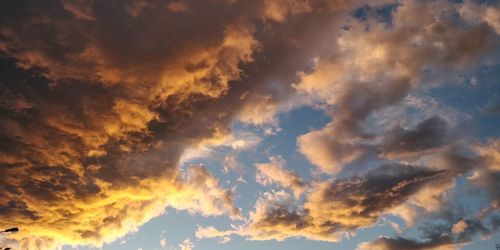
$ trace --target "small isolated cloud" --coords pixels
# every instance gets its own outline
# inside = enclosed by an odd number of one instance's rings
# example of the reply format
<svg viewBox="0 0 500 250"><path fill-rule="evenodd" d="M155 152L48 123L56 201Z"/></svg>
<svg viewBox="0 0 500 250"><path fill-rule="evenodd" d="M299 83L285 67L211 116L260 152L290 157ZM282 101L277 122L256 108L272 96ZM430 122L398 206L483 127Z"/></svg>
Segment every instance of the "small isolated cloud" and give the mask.
<svg viewBox="0 0 500 250"><path fill-rule="evenodd" d="M163 230L160 235L160 245L162 249L167 249L167 242L166 235L166 231Z"/></svg>
<svg viewBox="0 0 500 250"><path fill-rule="evenodd" d="M188 238L186 239L180 244L179 245L180 249L183 250L190 250L194 249L194 243Z"/></svg>

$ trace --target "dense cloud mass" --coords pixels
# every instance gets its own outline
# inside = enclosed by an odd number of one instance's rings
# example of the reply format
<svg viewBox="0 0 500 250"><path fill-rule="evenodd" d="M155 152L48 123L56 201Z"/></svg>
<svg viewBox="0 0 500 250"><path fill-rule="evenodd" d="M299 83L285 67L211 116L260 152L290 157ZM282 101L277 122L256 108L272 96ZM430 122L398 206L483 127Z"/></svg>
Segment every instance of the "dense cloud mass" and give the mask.
<svg viewBox="0 0 500 250"><path fill-rule="evenodd" d="M358 249L449 249L471 241L475 235L487 236L497 231L499 224L495 212L500 208L500 144L498 139L472 140L462 131L466 126L449 118L446 113L426 115L409 125L401 113L385 120L376 115L382 110L400 105L411 93L430 86L446 72L454 73L486 60L495 63L488 55L498 49L500 29L500 9L498 5L440 0L436 1L247 0L129 0L125 1L77 0L22 0L0 2L0 228L17 226L25 229L7 239L22 249L51 249L65 244L102 246L127 234L171 207L207 216L228 216L239 223L233 229L224 231L210 226L197 228L197 238L227 238L235 234L254 240L282 240L292 237L334 242L377 223L382 216L389 214L400 216L409 228L422 217L444 215L451 206L447 192L455 187L457 178L466 178L470 185L486 191L491 205L478 215L458 216L446 221L446 235L433 235L430 231L420 239L383 237L360 245ZM262 129L267 137L280 132L278 115L305 105L325 112L330 120L324 127L313 129L297 138L297 149L315 168L316 177L308 180L287 167L288 163L280 156L255 164L255 181L266 187L276 185L292 191L293 195L284 190L263 192L252 211L243 211L235 205L235 190L227 188L203 165L193 164L181 167L188 150L206 145L223 145L231 135L233 124L240 123ZM186 240L181 249L193 249L193 242ZM484 112L497 114L494 102ZM227 156L239 170L243 171L236 159ZM235 141L233 148L246 148ZM381 129L371 129L376 122Z"/></svg>

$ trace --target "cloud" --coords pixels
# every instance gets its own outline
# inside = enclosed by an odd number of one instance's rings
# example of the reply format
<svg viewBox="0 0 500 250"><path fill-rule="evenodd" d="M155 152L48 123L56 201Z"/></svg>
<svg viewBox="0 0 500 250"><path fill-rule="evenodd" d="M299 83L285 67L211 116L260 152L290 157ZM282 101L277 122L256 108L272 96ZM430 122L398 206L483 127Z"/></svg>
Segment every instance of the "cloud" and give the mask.
<svg viewBox="0 0 500 250"><path fill-rule="evenodd" d="M473 240L473 237L479 234L484 237L496 232L495 228L490 229L485 227L479 220L475 218L456 221L454 225L452 221L446 221L446 224L428 224L419 228L423 235L424 240L412 239L413 238L396 237L392 238L383 236L371 242L365 242L358 245L357 250L373 249L378 250L391 250L400 249L404 250L408 249L419 249L423 250L432 249L439 249L446 250L459 249Z"/></svg>
<svg viewBox="0 0 500 250"><path fill-rule="evenodd" d="M294 15L306 12L310 12L312 10L309 1L285 0L280 0L278 1L264 1L263 12L263 17L270 20L278 22L282 22L286 19L287 15Z"/></svg>
<svg viewBox="0 0 500 250"><path fill-rule="evenodd" d="M266 163L262 163L256 164L256 181L263 185L269 185L274 182L286 188L289 188L293 190L295 196L299 196L306 189L306 184L296 172L284 169L285 161L280 155L270 158L270 162Z"/></svg>
<svg viewBox="0 0 500 250"><path fill-rule="evenodd" d="M451 245L451 240L448 236L444 236L438 238L431 242L422 242L410 239L400 238L393 239L386 237L382 237L378 239L371 243L363 243L358 246L357 250L366 250L370 249L377 250L397 250L395 249L404 250L417 250L415 249L424 250L428 249L447 250L452 250L457 249L456 247Z"/></svg>
<svg viewBox="0 0 500 250"><path fill-rule="evenodd" d="M206 13L197 17L204 18L212 23L214 28L203 32L195 27L194 22L180 22L186 26L178 28L184 33L178 33L175 39L171 39L171 34L175 30L171 21L174 16L167 13L162 1L140 2L113 2L83 1L73 5L66 2L52 1L52 4L25 7L23 3L6 7L17 16L6 15L2 34L6 39L6 52L18 60L18 64L25 68L41 67L45 76L55 81L67 78L89 81L100 81L107 84L132 84L142 88L151 88L151 91L143 90L144 98L166 97L175 93L198 93L204 95L217 96L227 91L229 81L238 79L240 71L238 63L252 61L251 54L258 44L251 35L252 28L233 19L241 14L240 10L232 16L213 18L212 13L216 13L215 9L225 4L196 4L189 10L194 13ZM13 29L18 15L26 17L24 29ZM159 33L150 25L162 25L164 32ZM157 36L145 43L140 34L152 38L154 32ZM41 15L43 9L45 16L45 22L35 22ZM126 29L120 28L120 22L133 24ZM41 44L54 40L52 47L46 47ZM190 45L180 42L190 39L194 42ZM37 8L39 12L30 12L30 8ZM36 36L38 43L31 42ZM176 16L179 20L183 16Z"/></svg>
<svg viewBox="0 0 500 250"><path fill-rule="evenodd" d="M364 1L291 0L269 1L159 1L78 1L52 0L40 2L24 0L1 3L0 21L0 227L18 226L24 230L11 237L21 246L32 249L54 248L62 244L100 246L135 230L170 207L208 216L226 215L236 220L244 215L233 203L233 193L221 186L217 178L201 165L183 166L190 157L190 149L226 147L238 152L255 147L261 138L232 136L231 128L235 122L260 126L271 135L278 130L278 114L302 105L321 105L332 118L331 124L298 137L298 149L324 172L333 175L341 173L345 166L371 153L408 154L446 148L455 141L446 136L452 125L447 121L433 116L413 127L402 126L379 134L363 130L363 123L374 112L398 103L422 83L422 72L435 72L446 68L462 69L497 44L497 7L463 3L407 1L396 6L390 26L370 16L365 22L348 16ZM223 233L210 230L200 232L200 238L215 234L225 240L232 233L259 240L298 237L336 242L346 232L371 225L382 215L404 205L435 208L442 200L441 193L453 186L453 178L471 168L465 165L478 163L461 158L442 160L457 165L457 171L447 166L434 169L393 162L364 174L316 181L306 191L305 182L295 172L284 169L279 161L258 166L259 180L266 185L275 182L305 196L302 203L284 191L265 193L249 216L249 224ZM490 166L479 169L474 180L487 188L497 204L495 157L486 147L478 148L483 159ZM236 156L228 155L226 168L240 170ZM181 247L193 248L188 239ZM473 15L476 7L483 16ZM457 25L456 18L468 25Z"/></svg>
<svg viewBox="0 0 500 250"><path fill-rule="evenodd" d="M270 95L262 96L255 96L249 97L247 92L239 98L243 99L247 99L247 104L242 109L239 115L239 118L242 122L255 125L267 125L265 124L277 125L276 115L278 112L278 105L273 102Z"/></svg>
<svg viewBox="0 0 500 250"><path fill-rule="evenodd" d="M452 139L448 132L449 126L446 120L438 116L433 116L421 122L412 130L407 130L398 126L385 134L384 151L389 152L389 154L402 154L406 153L419 152L435 148L449 144Z"/></svg>
<svg viewBox="0 0 500 250"><path fill-rule="evenodd" d="M343 167L346 164L360 158L363 154L367 151L368 147L362 144L357 142L355 138L345 139L340 136L342 135L337 136L338 130L334 123L330 123L322 129L310 132L304 135L301 135L297 140L298 147L301 153L305 155L308 160L315 165L325 173L334 174L338 173Z"/></svg>
<svg viewBox="0 0 500 250"><path fill-rule="evenodd" d="M56 242L60 240L68 244L93 244L98 245L102 242L109 242L123 235L131 230L135 231L141 225L150 219L163 213L166 206L182 209L207 215L216 215L229 214L235 217L239 216L239 209L232 205L232 193L219 187L216 179L204 168L200 166L191 166L180 179L158 181L145 179L137 182L135 186L128 186L120 188L114 188L109 185L102 186L98 196L89 196L79 203L72 199L54 201L49 199L56 199L52 191L47 198L36 196L30 200L25 199L26 204L9 204L1 209L2 215L9 218L6 225L17 225L21 228L29 228L29 232L24 230L14 236L22 242L37 238L46 238ZM55 225L50 228L46 225ZM37 191L35 186L33 191Z"/></svg>
<svg viewBox="0 0 500 250"><path fill-rule="evenodd" d="M467 20L474 23L483 22L489 25L494 28L497 34L500 34L500 7L496 6L489 6L485 4L479 4L469 0L462 3L459 8L459 12L462 17Z"/></svg>
<svg viewBox="0 0 500 250"><path fill-rule="evenodd" d="M250 213L248 225L245 225L232 230L227 230L221 231L213 227L199 227L196 233L197 238L222 238L227 237L233 234L241 235L253 240L276 240L281 241L290 237L304 237L317 240L331 240L334 236L328 233L320 232L310 224L307 212L302 209L295 204L292 196L284 191L279 191L271 193L266 192L256 201L255 210Z"/></svg>
<svg viewBox="0 0 500 250"><path fill-rule="evenodd" d="M169 3L168 2L167 7L168 9L174 12L178 12L187 11L189 8L184 1L173 1Z"/></svg>
<svg viewBox="0 0 500 250"><path fill-rule="evenodd" d="M371 225L375 223L380 215L384 212L403 203L427 184L437 180L445 173L443 170L435 170L410 166L398 165L387 165L368 172L365 177L348 179L347 180L321 183L316 190L312 192L304 207L310 211L311 216L318 219L318 224L337 224L337 227L343 228L348 230Z"/></svg>
<svg viewBox="0 0 500 250"><path fill-rule="evenodd" d="M313 240L336 242L343 238L346 232L353 232L358 228L367 227L373 225L381 215L402 204L421 189L446 174L445 170L437 170L419 167L400 165L384 165L361 176L338 180L334 179L313 183L311 189L302 205L290 195L283 191L272 193L264 193L255 206L255 210L250 213L247 224L233 230L220 231L212 227L198 229L197 238L211 238L226 237L232 234L237 234L253 240L282 240L292 237L302 237Z"/></svg>
<svg viewBox="0 0 500 250"><path fill-rule="evenodd" d="M181 250L192 250L194 248L194 244L193 243L190 239L187 239L183 241L182 244L179 244L179 247L181 247Z"/></svg>
<svg viewBox="0 0 500 250"><path fill-rule="evenodd" d="M438 1L426 4L416 1L405 1L398 5L391 14L391 26L369 15L366 22L353 19L346 30L340 33L330 55L324 55L316 59L313 69L299 74L299 82L294 85L297 91L308 97L312 103L320 103L333 118L331 123L322 128L300 136L298 140L299 149L307 159L325 173L336 174L348 164L360 159L380 147L374 138L380 137L372 131L365 131L363 126L371 114L384 108L398 104L409 94L423 84L423 72L430 74L440 69L462 69L494 47L496 36L494 29L488 23L474 23L466 27L457 27L451 15L457 6L446 1ZM445 132L447 126L444 121L437 118L430 118L416 130L426 129L426 131L403 132L399 135L392 134L394 140L406 145L386 146L395 150L406 151L435 147L443 143L436 141L422 142L423 138L410 138L412 133ZM478 37L477 44L470 39L471 36Z"/></svg>
<svg viewBox="0 0 500 250"><path fill-rule="evenodd" d="M326 22L336 25L347 10L347 2L339 9L329 8L327 17L317 18L312 12L323 12L321 0L309 11L300 11L302 5L287 1L286 11L278 10L279 16L264 14L264 1L182 1L167 5L164 1L60 1L34 2L26 0L13 3L3 2L1 8L0 77L0 141L1 186L0 227L15 225L26 229L13 237L23 242L40 239L60 244L101 246L133 231L153 217L161 214L167 206L208 215L227 215L237 218L240 211L232 205L232 193L219 186L217 179L200 166L193 166L185 172L179 170L179 164L187 149L210 143L224 144L233 122L248 105L271 106L288 98L293 91L290 85L295 79L295 73L309 65L311 55L329 39L317 27ZM234 147L241 150L250 146L234 141ZM286 23L287 18L294 17L304 21ZM271 112L264 120L273 120ZM247 92L249 99L240 99Z"/></svg>
<svg viewBox="0 0 500 250"><path fill-rule="evenodd" d="M453 233L457 234L463 232L467 226L467 223L466 225L465 221L462 220L453 225L452 230Z"/></svg>
<svg viewBox="0 0 500 250"><path fill-rule="evenodd" d="M483 160L472 147L464 145L462 129L467 126L448 119L448 114L432 114L418 117L411 126L403 126L396 121L394 126L375 131L370 129L369 119L378 111L398 105L413 93L429 84L423 77L439 75L441 70L456 72L464 69L493 49L497 36L494 26L487 22L473 22L461 18L467 25L456 25L459 5L444 0L427 3L416 1L405 1L395 6L388 24L378 18L368 16L366 20L352 19L348 26L335 37L327 53L313 59L311 68L297 73L298 81L292 86L307 99L309 104L322 107L333 120L322 128L311 131L297 138L297 145L300 152L323 172L336 178L313 182L302 203L284 191L265 193L257 201L245 225L228 230L219 230L212 227L199 229L198 238L221 238L236 234L252 240L282 240L293 237L325 241L339 241L347 233L354 233L357 229L374 226L382 215L395 214L403 218L407 226L413 226L422 214L428 215L450 212L445 207L450 200L449 191L455 187L456 178L470 171L482 169ZM480 221L461 217L466 225L461 231L453 235L452 228L459 220L449 221L445 229L448 234L437 234L438 226L425 227L424 236L420 239L394 238L383 237L373 242L360 245L360 249L453 249L468 242L478 232L484 235L487 231ZM377 163L369 165L362 175L344 171L347 166L351 167L365 157L374 157ZM493 190L495 187L491 172L482 172L475 176ZM471 36L481 38L472 41Z"/></svg>
<svg viewBox="0 0 500 250"><path fill-rule="evenodd" d="M162 248L166 248L167 244L167 241L165 239L161 239L160 241L160 245Z"/></svg>
<svg viewBox="0 0 500 250"><path fill-rule="evenodd" d="M488 142L482 145L476 145L475 149L477 150L478 154L482 157L483 161L483 168L475 169L474 174L469 178L471 181L473 183L488 190L492 207L496 209L500 208L500 194L499 190L500 186L499 182L500 178L500 141L497 139Z"/></svg>
<svg viewBox="0 0 500 250"><path fill-rule="evenodd" d="M213 159L223 163L225 172L232 170L238 172L243 171L243 164L237 160L239 154L243 152L253 150L258 146L262 139L255 133L247 131L233 131L229 134L227 134L223 131L217 131L218 135L211 138L207 138L189 147L185 148L180 160L180 164L185 164L197 159Z"/></svg>
<svg viewBox="0 0 500 250"><path fill-rule="evenodd" d="M450 202L438 204L440 209L431 208L430 220L421 224L417 229L421 232L421 236L417 238L411 238L399 236L393 237L382 236L371 242L365 242L360 244L357 249L361 250L366 249L378 249L382 250L401 249L459 249L463 246L472 242L478 235L482 238L487 238L498 231L498 218L496 214L496 205L492 196L492 204L487 204L473 215L468 209ZM476 178L487 176L495 176L490 173L483 175L484 173L478 174L477 172L489 165L484 165L484 156L476 155L473 161L475 168L468 168L476 172L472 175L473 183ZM490 142L489 144L477 146L483 150L494 144L494 142ZM491 190L494 187L490 187L491 183L483 183L487 190ZM455 165L457 159L450 160L450 165ZM410 197L409 202L416 200L415 197ZM425 187L419 192L426 192ZM441 180L451 179L447 177ZM466 160L462 159L459 162Z"/></svg>

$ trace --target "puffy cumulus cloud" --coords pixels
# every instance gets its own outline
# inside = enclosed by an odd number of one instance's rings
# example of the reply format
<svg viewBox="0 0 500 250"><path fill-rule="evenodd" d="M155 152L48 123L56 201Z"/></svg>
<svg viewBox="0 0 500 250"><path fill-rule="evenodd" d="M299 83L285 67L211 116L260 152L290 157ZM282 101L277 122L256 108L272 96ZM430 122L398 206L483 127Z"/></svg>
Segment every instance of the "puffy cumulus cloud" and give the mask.
<svg viewBox="0 0 500 250"><path fill-rule="evenodd" d="M462 220L453 225L452 230L453 233L457 234L463 232L467 226L467 223L466 225L465 221Z"/></svg>
<svg viewBox="0 0 500 250"><path fill-rule="evenodd" d="M312 102L322 104L333 117L333 121L322 129L312 131L298 138L299 149L309 160L323 171L332 174L338 173L345 165L361 158L368 153L373 152L373 146L380 147L377 135L363 129L368 117L375 112L384 108L398 104L410 93L421 85L423 72L435 72L439 69L462 69L494 47L498 38L492 25L484 22L472 23L466 27L456 26L457 5L446 1L423 2L417 1L403 1L390 13L391 19L390 24L368 16L367 21L354 19L338 37L329 56L325 54L315 60L312 70L299 73L299 82L294 85L297 90L310 98ZM405 145L386 145L385 150L391 149L395 151L415 151L437 147L445 143L434 140L422 138L416 139L415 134L440 133L446 132L447 123L437 118L433 118L421 124L415 131L393 131L388 143L401 143Z"/></svg>
<svg viewBox="0 0 500 250"><path fill-rule="evenodd" d="M176 194L172 195L167 199L172 199L176 205L171 206L181 209L191 210L194 212L200 212L207 215L220 215L227 213L234 217L240 217L240 210L233 205L233 196L232 192L224 189L219 186L218 181L204 166L190 166L187 171L184 183L182 187L183 191Z"/></svg>
<svg viewBox="0 0 500 250"><path fill-rule="evenodd" d="M305 201L301 204L289 194L283 191L272 193L266 193L256 202L255 211L250 213L248 223L232 230L220 231L212 227L198 229L197 238L227 237L232 234L238 234L254 240L267 240L271 239L282 240L292 237L303 237L308 239L334 242L342 239L346 232L353 232L358 228L371 226L385 213L401 205L422 188L441 178L446 174L446 170L441 170L402 165L385 165L371 171L362 176L343 179L322 181L313 183L310 191L306 196Z"/></svg>
<svg viewBox="0 0 500 250"><path fill-rule="evenodd" d="M310 132L306 134L299 136L297 140L298 147L301 153L304 154L309 161L320 168L324 173L334 174L339 172L345 164L360 158L364 153L368 151L369 145L363 144L362 138L348 138L337 137L338 130L334 123L330 123L322 129Z"/></svg>
<svg viewBox="0 0 500 250"><path fill-rule="evenodd" d="M263 185L267 185L271 184L275 182L280 185L284 187L289 188L293 191L295 196L297 197L306 189L306 184L298 174L294 171L283 169L286 162L280 155L270 158L270 162L266 163L262 163L256 164L256 181Z"/></svg>
<svg viewBox="0 0 500 250"><path fill-rule="evenodd" d="M243 107L239 115L239 118L242 122L255 125L262 125L269 124L276 125L277 121L275 116L278 111L278 107L276 103L272 102L270 95L260 96L249 96L249 92L245 92L240 98L243 100L248 99L253 99L247 102L249 103Z"/></svg>
<svg viewBox="0 0 500 250"><path fill-rule="evenodd" d="M153 217L163 213L166 206L172 207L208 215L216 215L229 214L234 217L238 217L240 212L232 203L232 193L221 188L215 178L203 166L191 166L186 172L174 179L157 180L145 179L138 181L135 185L118 188L111 185L102 183L100 190L96 195L79 200L72 199L73 194L69 191L56 202L38 197L33 197L30 201L26 198L19 202L11 200L1 206L0 212L10 220L3 222L3 225L17 225L25 229L13 236L20 241L20 245L29 244L36 238L36 242L46 239L52 242L70 244L91 244L98 245L102 243L111 241L138 227Z"/></svg>

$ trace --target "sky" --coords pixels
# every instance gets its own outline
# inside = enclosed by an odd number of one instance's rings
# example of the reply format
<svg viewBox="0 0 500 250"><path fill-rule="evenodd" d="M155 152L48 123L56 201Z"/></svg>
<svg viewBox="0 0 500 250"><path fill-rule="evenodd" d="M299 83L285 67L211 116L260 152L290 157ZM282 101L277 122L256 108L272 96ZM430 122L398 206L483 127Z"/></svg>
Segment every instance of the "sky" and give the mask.
<svg viewBox="0 0 500 250"><path fill-rule="evenodd" d="M500 1L463 0L91 0L21 0L0 2L0 229L19 227L18 234L0 234L0 246L15 249L54 249L209 250L216 249L463 250L494 249L500 242Z"/></svg>

